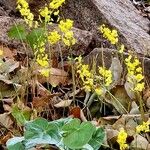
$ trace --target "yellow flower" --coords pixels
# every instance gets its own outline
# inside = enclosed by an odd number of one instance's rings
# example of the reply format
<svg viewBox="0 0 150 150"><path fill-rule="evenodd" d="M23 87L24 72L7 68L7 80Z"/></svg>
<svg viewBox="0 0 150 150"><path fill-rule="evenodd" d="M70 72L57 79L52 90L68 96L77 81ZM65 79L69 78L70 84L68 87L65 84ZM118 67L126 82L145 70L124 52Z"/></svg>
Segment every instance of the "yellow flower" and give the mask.
<svg viewBox="0 0 150 150"><path fill-rule="evenodd" d="M141 83L137 83L136 87L133 89L136 91L142 92L145 86L145 83L143 82Z"/></svg>
<svg viewBox="0 0 150 150"><path fill-rule="evenodd" d="M50 32L49 36L48 37L48 41L52 44L56 44L61 38L61 37L58 33L58 32L54 30L55 31Z"/></svg>
<svg viewBox="0 0 150 150"><path fill-rule="evenodd" d="M95 91L97 95L101 95L102 93L102 89L100 88L96 88Z"/></svg>
<svg viewBox="0 0 150 150"><path fill-rule="evenodd" d="M76 41L74 37L73 36L73 31L67 31L66 33L65 31L64 37L62 39L65 45L70 46L74 45Z"/></svg>
<svg viewBox="0 0 150 150"><path fill-rule="evenodd" d="M51 17L52 16L50 16L52 12L47 8L49 7L46 7L40 10L40 15L45 18L45 22L49 22Z"/></svg>
<svg viewBox="0 0 150 150"><path fill-rule="evenodd" d="M28 23L29 27L32 27L33 25L34 16L30 11L28 3L27 4L26 0L17 0L17 8L20 12L22 16L23 16L26 23L27 25Z"/></svg>
<svg viewBox="0 0 150 150"><path fill-rule="evenodd" d="M55 17L56 16L59 15L59 10L58 10L54 12Z"/></svg>
<svg viewBox="0 0 150 150"><path fill-rule="evenodd" d="M50 2L49 7L52 9L58 9L61 5L62 7L62 4L66 1L64 0L52 0L52 2Z"/></svg>
<svg viewBox="0 0 150 150"><path fill-rule="evenodd" d="M87 85L84 86L85 91L90 92L92 90L91 86Z"/></svg>
<svg viewBox="0 0 150 150"><path fill-rule="evenodd" d="M86 92L87 91L92 91L96 93L97 95L101 95L103 90L103 88L101 88L101 85L99 81L101 81L102 78L104 81L105 86L108 87L112 82L112 75L111 71L101 67L99 67L99 71L100 77L96 75L95 75L93 70L90 70L89 65L83 64L82 63L82 57L80 56L76 58L75 57L75 61L78 61L75 63L76 69L78 74L80 79L81 79L83 86Z"/></svg>
<svg viewBox="0 0 150 150"><path fill-rule="evenodd" d="M117 30L110 30L109 28L105 27L104 23L103 25L101 25L99 29L103 35L103 37L107 39L110 43L114 45L114 44L118 43L118 35Z"/></svg>
<svg viewBox="0 0 150 150"><path fill-rule="evenodd" d="M70 30L71 30L71 29L73 26L73 21L69 19L66 19L66 21L61 20L59 24L59 27L61 31L65 33L66 32Z"/></svg>
<svg viewBox="0 0 150 150"><path fill-rule="evenodd" d="M79 76L83 83L83 88L84 86L85 91L91 91L93 89L94 83L93 76L91 72L89 70L89 66L87 65L82 64L82 57L80 56L75 59L77 61L76 64L77 74L78 72Z"/></svg>
<svg viewBox="0 0 150 150"><path fill-rule="evenodd" d="M63 21L63 20L60 21L59 26L59 27L62 33L63 32L64 33L62 37L62 41L63 41L65 45L70 46L74 45L76 43L76 39L74 38L73 31L71 31L71 30L73 26L73 21L69 19L67 19Z"/></svg>
<svg viewBox="0 0 150 150"><path fill-rule="evenodd" d="M134 88L132 90L140 92L144 89L144 85L145 85L143 80L144 78L143 74L142 73L142 67L140 66L141 64L139 60L138 61L137 57L134 58L134 60L130 54L128 57L128 58L125 59L125 65L126 63L128 73L127 74L127 79L130 83L134 84Z"/></svg>
<svg viewBox="0 0 150 150"><path fill-rule="evenodd" d="M117 141L120 147L120 150L124 150L129 147L128 146L126 143L127 135L127 134L123 128L121 128L119 133L117 137Z"/></svg>
<svg viewBox="0 0 150 150"><path fill-rule="evenodd" d="M51 70L46 68L41 70L40 71L40 72L43 76L48 77L49 77L50 71Z"/></svg>
<svg viewBox="0 0 150 150"><path fill-rule="evenodd" d="M44 56L43 58L42 55L38 54L40 55L38 55L36 60L39 65L43 67L48 67L49 66L48 59L48 55L47 54L43 54Z"/></svg>
<svg viewBox="0 0 150 150"><path fill-rule="evenodd" d="M4 55L3 54L3 50L0 49L0 56Z"/></svg>
<svg viewBox="0 0 150 150"><path fill-rule="evenodd" d="M137 69L136 67L136 72L142 73L142 67L138 67Z"/></svg>
<svg viewBox="0 0 150 150"><path fill-rule="evenodd" d="M65 45L70 46L71 45L69 40L65 38L62 38L63 41Z"/></svg>
<svg viewBox="0 0 150 150"><path fill-rule="evenodd" d="M45 47L40 47L39 50L40 53L44 53L45 51Z"/></svg>
<svg viewBox="0 0 150 150"><path fill-rule="evenodd" d="M68 31L65 33L65 37L69 39L73 38L73 31Z"/></svg>
<svg viewBox="0 0 150 150"><path fill-rule="evenodd" d="M135 78L137 81L138 82L139 82L144 79L144 76L141 74L137 74L135 77Z"/></svg>
<svg viewBox="0 0 150 150"><path fill-rule="evenodd" d="M150 121L146 121L148 122L143 122L143 124L142 125L138 125L136 128L136 132L138 133L143 132L150 132Z"/></svg>
<svg viewBox="0 0 150 150"><path fill-rule="evenodd" d="M124 44L121 44L119 51L119 53L123 53L124 51L124 47L125 49Z"/></svg>
<svg viewBox="0 0 150 150"><path fill-rule="evenodd" d="M99 67L99 73L102 77L102 78L104 81L104 83L106 87L110 86L110 85L112 82L112 72L111 71L106 69L102 67Z"/></svg>

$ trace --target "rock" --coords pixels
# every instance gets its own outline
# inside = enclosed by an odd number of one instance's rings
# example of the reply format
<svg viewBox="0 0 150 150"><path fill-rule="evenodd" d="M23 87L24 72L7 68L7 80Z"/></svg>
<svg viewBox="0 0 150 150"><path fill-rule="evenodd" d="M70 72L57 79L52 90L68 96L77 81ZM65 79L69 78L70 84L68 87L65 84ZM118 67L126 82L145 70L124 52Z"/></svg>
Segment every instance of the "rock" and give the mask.
<svg viewBox="0 0 150 150"><path fill-rule="evenodd" d="M150 108L150 96L146 101L146 105L149 110Z"/></svg>
<svg viewBox="0 0 150 150"><path fill-rule="evenodd" d="M34 14L34 15L38 16L39 10L41 8L47 4L49 4L49 1L48 3L49 0L25 0L28 2L30 9ZM17 4L17 0L0 0L0 5L10 12L16 13L17 12L16 8Z"/></svg>
<svg viewBox="0 0 150 150"><path fill-rule="evenodd" d="M97 42L98 42L102 41L100 39L99 32L97 29L100 25L104 23L118 30L120 34L121 40L121 42L125 44L128 49L134 49L137 53L146 55L150 56L150 35L148 34L149 30L149 20L145 18L140 15L138 10L135 8L130 0L107 0L109 1L103 0L73 0L71 1L67 0L65 4L65 6L62 11L63 16L66 18L70 18L74 20L75 22L75 26L82 29L90 31L94 33L95 33L95 38Z"/></svg>
<svg viewBox="0 0 150 150"><path fill-rule="evenodd" d="M90 64L91 67L94 63L96 67L97 66L103 66L103 65L107 67L108 69L111 66L112 60L113 57L116 56L118 57L119 56L115 49L103 48L96 48L84 58L84 62L87 64ZM145 79L149 85L150 81L150 59L146 57L139 56L139 58L144 66L144 71ZM124 58L127 57L128 53L123 53L124 57L123 55ZM123 67L125 67L124 65Z"/></svg>
<svg viewBox="0 0 150 150"><path fill-rule="evenodd" d="M0 6L1 6L3 7L5 11L7 11L10 16L19 16L20 18L20 13L18 13L18 10L16 8L17 4L17 0L0 0ZM40 9L47 4L48 4L48 1L50 0L39 0L41 1L37 0L39 1L35 0L26 0L28 3L31 11L35 16L35 18L38 18L39 14L39 9Z"/></svg>
<svg viewBox="0 0 150 150"><path fill-rule="evenodd" d="M16 0L0 0L0 5L4 7L6 9L10 11L14 11L15 13L16 7Z"/></svg>
<svg viewBox="0 0 150 150"><path fill-rule="evenodd" d="M150 6L149 6L145 8L144 11L150 13Z"/></svg>
<svg viewBox="0 0 150 150"><path fill-rule="evenodd" d="M148 150L149 148L149 141L148 143L147 139L140 135L135 135L134 138L134 140L132 141L130 146L132 150Z"/></svg>
<svg viewBox="0 0 150 150"><path fill-rule="evenodd" d="M16 19L12 17L4 17L0 16L0 36L0 43L16 49L20 51L25 51L25 49L23 43L17 40L12 40L8 37L7 33L11 26L18 23L23 23L23 20L19 19ZM74 36L75 37L77 41L75 45L73 46L72 51L73 55L84 55L91 51L90 44L92 41L93 35L88 31L82 30L75 28L73 28ZM65 54L67 57L69 50L70 49L66 47L61 43L60 47L61 45L62 52L66 52ZM54 28L58 29L57 25L53 25L55 26L50 26L50 30L54 29ZM58 44L55 48L54 46L54 50L58 49Z"/></svg>
<svg viewBox="0 0 150 150"><path fill-rule="evenodd" d="M4 7L0 7L0 16L7 16L9 14L2 8Z"/></svg>
<svg viewBox="0 0 150 150"><path fill-rule="evenodd" d="M85 55L89 53L90 51L91 53L92 47L93 49L91 42L92 44L93 38L93 34L91 32L84 30L79 29L77 28L73 28L72 31L74 32L74 36L76 40L76 44L72 46L71 50L73 55L77 56L81 55ZM68 56L68 53L70 48L65 46L63 43L64 42L60 42L60 47L63 53L64 54ZM54 25L49 26L49 29L50 31L57 30L59 33L60 29L59 29L57 24L52 24ZM57 44L52 48L54 49L60 53L58 44Z"/></svg>
<svg viewBox="0 0 150 150"><path fill-rule="evenodd" d="M16 40L13 40L8 37L7 33L11 26L15 24L14 23L20 22L23 20L12 18L14 17L0 16L0 44L3 45L8 46L8 47L16 49L20 51L25 51L25 50L21 42Z"/></svg>
<svg viewBox="0 0 150 150"><path fill-rule="evenodd" d="M29 5L30 9L34 14L37 19L39 15L39 10L46 5L48 5L50 1L51 0L28 0Z"/></svg>

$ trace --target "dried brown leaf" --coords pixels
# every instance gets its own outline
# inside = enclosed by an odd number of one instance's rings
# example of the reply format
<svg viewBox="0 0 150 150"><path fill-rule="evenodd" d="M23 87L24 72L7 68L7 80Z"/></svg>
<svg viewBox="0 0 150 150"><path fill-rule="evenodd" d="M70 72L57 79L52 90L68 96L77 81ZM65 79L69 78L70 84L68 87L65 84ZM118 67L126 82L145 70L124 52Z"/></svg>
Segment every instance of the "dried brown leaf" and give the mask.
<svg viewBox="0 0 150 150"><path fill-rule="evenodd" d="M63 100L53 106L57 107L55 108L66 107L70 106L70 105L72 102L72 100Z"/></svg>
<svg viewBox="0 0 150 150"><path fill-rule="evenodd" d="M0 123L5 127L8 129L12 126L13 122L10 116L10 113L2 113L4 114L0 114Z"/></svg>
<svg viewBox="0 0 150 150"><path fill-rule="evenodd" d="M42 83L49 82L52 86L56 86L60 84L65 84L68 78L68 73L63 70L55 68L51 68L50 71L50 76L47 78L39 74L38 76L39 78L38 79L40 83Z"/></svg>

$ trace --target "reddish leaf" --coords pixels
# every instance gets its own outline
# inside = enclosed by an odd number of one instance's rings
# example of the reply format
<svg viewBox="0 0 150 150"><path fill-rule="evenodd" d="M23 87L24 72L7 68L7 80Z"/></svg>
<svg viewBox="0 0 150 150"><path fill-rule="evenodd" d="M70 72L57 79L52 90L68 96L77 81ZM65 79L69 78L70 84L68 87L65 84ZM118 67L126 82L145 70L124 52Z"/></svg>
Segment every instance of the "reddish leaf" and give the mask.
<svg viewBox="0 0 150 150"><path fill-rule="evenodd" d="M70 111L70 115L73 115L74 118L79 118L80 119L81 118L80 114L81 110L80 107L73 107Z"/></svg>

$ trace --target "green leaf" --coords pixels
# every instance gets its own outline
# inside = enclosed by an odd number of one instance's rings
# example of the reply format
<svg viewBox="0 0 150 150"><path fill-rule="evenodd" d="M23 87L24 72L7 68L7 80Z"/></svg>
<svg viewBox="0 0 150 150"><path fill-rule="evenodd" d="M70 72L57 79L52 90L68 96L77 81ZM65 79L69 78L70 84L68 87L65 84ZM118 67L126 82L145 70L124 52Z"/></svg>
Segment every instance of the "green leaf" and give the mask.
<svg viewBox="0 0 150 150"><path fill-rule="evenodd" d="M24 40L26 39L27 32L24 25L18 24L20 25L15 25L10 28L8 32L8 36L13 39Z"/></svg>
<svg viewBox="0 0 150 150"><path fill-rule="evenodd" d="M79 149L83 147L83 146L89 142L92 137L93 134L96 129L95 128L92 124L91 122L85 122L81 123L79 119L75 119L71 121L65 125L64 126L62 129L63 130L65 134L63 138L63 141L66 146L72 149Z"/></svg>
<svg viewBox="0 0 150 150"><path fill-rule="evenodd" d="M26 124L24 123L30 119L30 112L26 110L23 110L19 109L17 105L14 105L12 109L12 113L13 117L17 120L17 123L21 125Z"/></svg>
<svg viewBox="0 0 150 150"><path fill-rule="evenodd" d="M42 118L39 118L33 121L31 121L25 124L25 128L26 130L24 134L26 145L27 148L30 148L38 144L56 144L60 142L61 138L57 125L55 123L49 122L46 120Z"/></svg>
<svg viewBox="0 0 150 150"><path fill-rule="evenodd" d="M87 150L96 150L94 149L93 148L91 145L87 144L85 145L84 145L82 149Z"/></svg>
<svg viewBox="0 0 150 150"><path fill-rule="evenodd" d="M54 122L56 125L57 123L57 125L59 128L61 130L63 126L73 120L74 119L67 117L69 118L62 118L51 122Z"/></svg>
<svg viewBox="0 0 150 150"><path fill-rule="evenodd" d="M33 29L27 36L27 41L29 45L30 45L32 49L34 49L34 45L39 45L39 41L40 42L45 40L45 32L44 28L35 28L37 29Z"/></svg>
<svg viewBox="0 0 150 150"><path fill-rule="evenodd" d="M25 150L25 146L23 145L24 137L16 137L9 139L6 144L8 150Z"/></svg>
<svg viewBox="0 0 150 150"><path fill-rule="evenodd" d="M103 128L98 128L94 134L93 134L92 138L89 142L88 144L92 146L94 150L99 150L99 149L101 146L104 140L105 136L105 132Z"/></svg>

